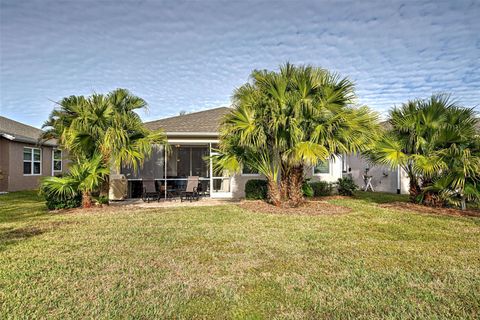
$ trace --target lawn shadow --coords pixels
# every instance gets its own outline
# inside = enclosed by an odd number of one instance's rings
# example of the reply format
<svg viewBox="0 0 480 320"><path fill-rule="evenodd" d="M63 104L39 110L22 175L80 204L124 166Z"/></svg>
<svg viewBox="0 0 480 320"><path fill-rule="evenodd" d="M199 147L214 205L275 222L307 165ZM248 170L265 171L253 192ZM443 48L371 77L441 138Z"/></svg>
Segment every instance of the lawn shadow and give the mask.
<svg viewBox="0 0 480 320"><path fill-rule="evenodd" d="M29 227L16 228L12 228L0 231L0 251L5 251L9 247L17 244L21 242L42 234L46 232L46 230L38 227L34 227L28 226Z"/></svg>
<svg viewBox="0 0 480 320"><path fill-rule="evenodd" d="M18 244L29 239L55 230L64 225L71 224L75 222L63 221L58 221L54 222L43 223L35 226L27 226L16 228L13 227L9 228L0 229L0 251L6 250L9 246Z"/></svg>

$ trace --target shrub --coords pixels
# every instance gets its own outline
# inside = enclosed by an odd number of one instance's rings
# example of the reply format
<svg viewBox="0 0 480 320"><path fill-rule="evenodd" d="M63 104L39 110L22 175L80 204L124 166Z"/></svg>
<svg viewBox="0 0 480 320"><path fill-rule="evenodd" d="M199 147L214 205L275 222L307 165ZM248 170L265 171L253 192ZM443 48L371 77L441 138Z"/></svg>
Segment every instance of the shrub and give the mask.
<svg viewBox="0 0 480 320"><path fill-rule="evenodd" d="M71 208L76 208L81 206L82 198L81 194L73 196L60 196L54 192L50 192L45 188L41 188L40 192L45 199L47 208L50 210L66 209Z"/></svg>
<svg viewBox="0 0 480 320"><path fill-rule="evenodd" d="M311 185L311 184L306 181L305 180L302 186L302 191L304 196L310 198L314 196L314 190Z"/></svg>
<svg viewBox="0 0 480 320"><path fill-rule="evenodd" d="M253 179L246 182L245 187L245 195L246 199L253 200L263 200L267 198L267 181L265 180Z"/></svg>
<svg viewBox="0 0 480 320"><path fill-rule="evenodd" d="M353 196L354 191L358 190L358 186L354 183L353 179L349 177L344 177L346 178L339 178L337 184L338 189L338 193L341 195L348 196Z"/></svg>
<svg viewBox="0 0 480 320"><path fill-rule="evenodd" d="M107 196L103 195L100 195L96 200L96 202L100 205L109 204L109 200Z"/></svg>
<svg viewBox="0 0 480 320"><path fill-rule="evenodd" d="M324 196L328 196L332 194L333 192L333 184L325 181L320 181L316 182L310 183L311 188L312 187L314 194L315 197Z"/></svg>

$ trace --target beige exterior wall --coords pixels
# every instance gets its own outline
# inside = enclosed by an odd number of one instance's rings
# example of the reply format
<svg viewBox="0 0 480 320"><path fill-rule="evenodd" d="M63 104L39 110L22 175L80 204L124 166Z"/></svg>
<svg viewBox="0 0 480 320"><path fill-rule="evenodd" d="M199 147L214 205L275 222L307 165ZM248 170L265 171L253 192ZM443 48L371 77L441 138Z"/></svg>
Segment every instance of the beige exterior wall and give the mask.
<svg viewBox="0 0 480 320"><path fill-rule="evenodd" d="M245 184L250 180L254 179L258 179L265 180L265 177L262 175L253 175L251 174L245 175L238 173L240 174L236 174L232 177L231 186L232 194L232 198L236 198L236 199L245 197Z"/></svg>
<svg viewBox="0 0 480 320"><path fill-rule="evenodd" d="M4 139L0 138L0 192L3 192L8 191L8 179L9 163L8 158L9 160L9 146L8 142Z"/></svg>
<svg viewBox="0 0 480 320"><path fill-rule="evenodd" d="M40 179L45 176L52 176L52 157L53 147L45 147L47 146L38 147L32 144L9 141L2 139L2 145L6 145L8 157L5 157L2 150L1 159L7 158L7 163L8 169L4 175L4 180L6 180L6 190L0 190L1 191L9 191L9 192L25 190L33 190L39 188ZM37 148L41 149L41 175L23 175L23 148L25 147ZM62 154L63 158L62 165L62 172L55 172L55 175L61 174L66 171L67 165L65 158L65 154ZM0 186L4 187L5 181Z"/></svg>
<svg viewBox="0 0 480 320"><path fill-rule="evenodd" d="M376 165L375 166L370 164L360 156L356 155L351 155L347 157L347 167L350 169L346 172L351 175L356 184L361 188L364 186L363 176L365 173L365 168L369 167L368 175L372 177L372 184L375 191L383 192L396 193L398 186L398 170L392 170L388 167ZM400 190L402 194L408 194L408 188L409 180L404 170L401 170L400 175Z"/></svg>

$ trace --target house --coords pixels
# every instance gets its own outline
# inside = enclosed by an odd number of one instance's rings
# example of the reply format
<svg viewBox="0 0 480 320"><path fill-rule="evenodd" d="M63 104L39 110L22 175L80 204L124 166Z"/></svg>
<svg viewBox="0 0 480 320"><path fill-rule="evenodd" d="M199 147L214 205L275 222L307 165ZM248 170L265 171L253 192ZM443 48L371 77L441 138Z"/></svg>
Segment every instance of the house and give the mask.
<svg viewBox="0 0 480 320"><path fill-rule="evenodd" d="M185 187L188 176L199 176L201 190L207 191L212 198L239 198L244 197L245 183L251 179L263 179L263 177L249 168L244 167L241 173L230 175L225 172L215 171L209 158L217 147L219 140L219 129L222 119L231 109L226 107L221 107L208 110L181 115L144 123L151 130L162 129L166 132L170 151L165 154L164 146L157 146L150 158L146 160L143 166L137 170L126 167L122 168L120 173L126 178L128 188L127 197L140 197L142 192L142 180L151 179L155 180L159 190L163 190L165 197L170 193ZM334 182L345 175L351 175L358 185L363 186L363 176L366 163L361 157L353 155L339 157L320 163L315 166L305 168L305 175L311 182L318 181ZM372 182L380 191L397 192L397 173L381 167L370 168L369 175L373 175Z"/></svg>
<svg viewBox="0 0 480 320"><path fill-rule="evenodd" d="M66 168L64 161L65 156L57 146L56 142L51 140L39 144L39 137L42 132L40 129L0 116L0 192L27 190L38 189L40 178L46 176L50 176L62 174Z"/></svg>

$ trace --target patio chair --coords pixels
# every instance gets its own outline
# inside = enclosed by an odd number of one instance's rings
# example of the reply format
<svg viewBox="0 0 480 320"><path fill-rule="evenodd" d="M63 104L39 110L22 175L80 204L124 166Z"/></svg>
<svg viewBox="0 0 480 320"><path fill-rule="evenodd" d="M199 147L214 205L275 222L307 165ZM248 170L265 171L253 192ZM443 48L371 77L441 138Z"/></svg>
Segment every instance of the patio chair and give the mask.
<svg viewBox="0 0 480 320"><path fill-rule="evenodd" d="M142 200L147 202L148 204L150 201L150 199L159 201L160 197L160 192L156 190L155 181L153 180L143 180L142 183L143 191L142 196Z"/></svg>
<svg viewBox="0 0 480 320"><path fill-rule="evenodd" d="M203 197L206 196L206 190L204 190L204 187L202 183L200 182L199 181L197 188L197 192L199 197Z"/></svg>
<svg viewBox="0 0 480 320"><path fill-rule="evenodd" d="M187 180L187 185L185 190L181 192L180 197L182 203L185 200L193 201L194 200L199 200L199 195L197 190L199 181L199 177L197 176L189 176Z"/></svg>

